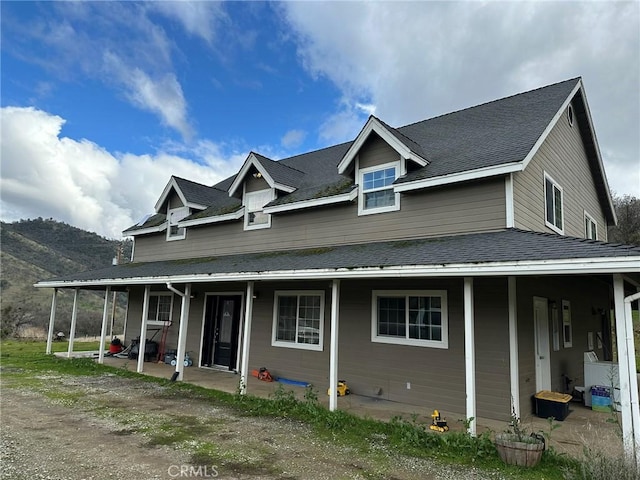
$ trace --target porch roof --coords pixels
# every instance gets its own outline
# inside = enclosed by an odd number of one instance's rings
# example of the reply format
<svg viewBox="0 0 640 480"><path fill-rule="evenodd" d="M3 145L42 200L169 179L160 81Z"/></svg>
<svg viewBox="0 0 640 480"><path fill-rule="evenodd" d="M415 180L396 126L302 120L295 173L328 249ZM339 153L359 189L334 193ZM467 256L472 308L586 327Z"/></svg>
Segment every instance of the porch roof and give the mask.
<svg viewBox="0 0 640 480"><path fill-rule="evenodd" d="M43 280L37 283L36 287L91 287L172 282L199 282L252 280L418 276L509 275L599 273L640 273L640 247L515 229L506 229L500 231L440 237L295 250L149 262L137 262Z"/></svg>

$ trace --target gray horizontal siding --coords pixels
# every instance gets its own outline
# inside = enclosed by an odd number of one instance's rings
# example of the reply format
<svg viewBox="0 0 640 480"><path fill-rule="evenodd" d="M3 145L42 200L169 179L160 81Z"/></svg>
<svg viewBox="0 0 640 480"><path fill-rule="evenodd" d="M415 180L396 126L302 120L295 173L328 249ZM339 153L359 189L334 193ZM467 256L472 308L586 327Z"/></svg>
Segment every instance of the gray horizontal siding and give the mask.
<svg viewBox="0 0 640 480"><path fill-rule="evenodd" d="M380 241L492 230L503 228L505 224L504 181L499 178L485 181L402 195L400 211L358 217L357 204L334 206L273 215L271 228L267 229L244 231L242 221L231 222L187 229L185 240L167 242L164 234L138 236L136 240L135 261L147 261L212 256L351 244L372 241Z"/></svg>
<svg viewBox="0 0 640 480"><path fill-rule="evenodd" d="M514 210L516 227L528 230L554 232L545 225L544 174L545 170L563 189L564 205L564 231L567 236L585 237L584 210L597 222L598 240L606 240L606 222L603 211L600 205L595 185L578 126L575 121L573 127L569 126L565 111L525 170L514 174Z"/></svg>

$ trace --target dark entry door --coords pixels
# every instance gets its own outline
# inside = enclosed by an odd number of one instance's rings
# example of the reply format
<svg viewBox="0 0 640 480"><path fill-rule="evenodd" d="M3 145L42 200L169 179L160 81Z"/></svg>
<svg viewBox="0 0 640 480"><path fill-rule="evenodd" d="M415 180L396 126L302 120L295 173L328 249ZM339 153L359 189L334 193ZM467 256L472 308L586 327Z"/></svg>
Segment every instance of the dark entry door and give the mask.
<svg viewBox="0 0 640 480"><path fill-rule="evenodd" d="M241 305L242 297L238 295L212 295L207 297L205 311L202 360L202 366L221 366L232 370L236 369Z"/></svg>

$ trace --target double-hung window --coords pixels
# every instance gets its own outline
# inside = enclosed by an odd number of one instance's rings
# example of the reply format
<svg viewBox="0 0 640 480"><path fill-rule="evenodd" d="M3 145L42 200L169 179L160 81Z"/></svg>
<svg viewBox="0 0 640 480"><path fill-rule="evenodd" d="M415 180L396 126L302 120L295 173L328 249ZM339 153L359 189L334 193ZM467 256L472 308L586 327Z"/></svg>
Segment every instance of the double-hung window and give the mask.
<svg viewBox="0 0 640 480"><path fill-rule="evenodd" d="M171 322L173 302L173 294L169 293L158 293L156 294L150 294L149 298L147 320L148 325L164 325Z"/></svg>
<svg viewBox="0 0 640 480"><path fill-rule="evenodd" d="M283 347L322 351L323 347L324 305L324 291L275 291L272 345Z"/></svg>
<svg viewBox="0 0 640 480"><path fill-rule="evenodd" d="M584 212L585 228L585 238L591 239L593 240L597 240L597 224L595 220L586 212Z"/></svg>
<svg viewBox="0 0 640 480"><path fill-rule="evenodd" d="M168 219L167 240L177 240L184 239L186 235L186 228L177 226L179 221L180 221L189 215L189 207L180 207L178 208L169 209L167 217Z"/></svg>
<svg viewBox="0 0 640 480"><path fill-rule="evenodd" d="M252 192L246 192L244 196L245 218L245 230L264 228L269 228L271 224L271 215L264 213L264 206L274 199L274 193L272 189L266 189Z"/></svg>
<svg viewBox="0 0 640 480"><path fill-rule="evenodd" d="M359 183L360 187L359 194L359 215L385 212L399 210L400 206L400 194L394 192L393 183L398 177L400 168L400 162L393 162L377 166L365 168L359 170Z"/></svg>
<svg viewBox="0 0 640 480"><path fill-rule="evenodd" d="M423 290L419 291L373 291L372 300L372 342L422 346L440 348L448 348L448 323L447 292L443 290Z"/></svg>
<svg viewBox="0 0 640 480"><path fill-rule="evenodd" d="M544 178L545 208L545 224L550 228L558 233L563 234L564 232L563 197L563 190L550 176L545 173Z"/></svg>

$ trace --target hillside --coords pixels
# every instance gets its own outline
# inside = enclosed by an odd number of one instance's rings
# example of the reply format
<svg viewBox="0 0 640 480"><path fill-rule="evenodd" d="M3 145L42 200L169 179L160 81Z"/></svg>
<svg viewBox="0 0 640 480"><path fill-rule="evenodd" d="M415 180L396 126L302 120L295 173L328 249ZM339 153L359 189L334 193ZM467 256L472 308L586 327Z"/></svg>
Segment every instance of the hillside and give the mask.
<svg viewBox="0 0 640 480"><path fill-rule="evenodd" d="M10 334L16 323L22 331L26 327L47 328L52 294L51 289L38 289L32 286L37 281L69 273L110 266L122 242L123 251L121 258L130 258L131 243L105 239L96 234L54 220L38 218L33 220L22 220L17 222L0 224L0 295L3 335ZM99 333L104 303L104 292L81 292L78 312L77 335L94 335ZM72 292L63 290L59 292L56 324L56 330L68 333L73 297ZM125 295L119 293L115 324L122 324L126 299Z"/></svg>

